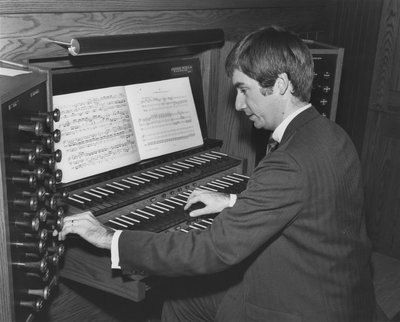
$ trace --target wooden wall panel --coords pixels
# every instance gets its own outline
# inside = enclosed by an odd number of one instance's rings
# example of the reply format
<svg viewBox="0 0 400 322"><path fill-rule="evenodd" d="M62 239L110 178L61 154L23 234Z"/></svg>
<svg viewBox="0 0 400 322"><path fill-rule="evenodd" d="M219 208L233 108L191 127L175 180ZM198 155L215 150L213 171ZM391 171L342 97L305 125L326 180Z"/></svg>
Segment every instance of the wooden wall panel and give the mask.
<svg viewBox="0 0 400 322"><path fill-rule="evenodd" d="M40 12L63 13L68 12L119 11L123 12L128 11L142 11L187 10L210 9L266 8L276 8L307 7L320 6L322 1L318 0L256 0L204 0L200 1L192 0L171 0L167 1L163 0L80 0L73 1L67 0L46 0L42 1L20 0L0 0L0 13L35 13ZM323 6L334 5L337 0L324 0Z"/></svg>
<svg viewBox="0 0 400 322"><path fill-rule="evenodd" d="M375 250L400 259L400 156L400 90L398 84L398 76L400 72L400 66L398 62L400 41L400 0L384 0L383 5L381 23L378 40L377 51L369 104L368 117L365 129L365 135L362 158L366 188L366 209L369 233Z"/></svg>
<svg viewBox="0 0 400 322"><path fill-rule="evenodd" d="M400 178L400 115L387 114L374 111L370 111L366 131L372 131L367 142L368 146L366 153L369 155L363 160L365 170L366 184L366 211L368 226L368 232L375 250L390 256L400 259Z"/></svg>
<svg viewBox="0 0 400 322"><path fill-rule="evenodd" d="M269 24L281 24L291 29L311 32L322 31L328 28L327 21L324 17L326 8L321 6L309 8L288 8L284 10L279 8L257 9L240 9L184 11L108 12L62 13L13 14L0 16L1 33L0 42L0 56L4 59L23 60L31 56L40 57L47 55L65 55L65 51L58 46L46 42L42 38L50 38L68 42L74 37L154 32L196 29L203 29L220 28L224 30L227 39L237 39L246 33L261 26Z"/></svg>
<svg viewBox="0 0 400 322"><path fill-rule="evenodd" d="M391 81L392 87L391 89L395 92L399 93L400 91L400 32L398 32L397 35L397 39L395 40L396 48L394 49L393 68L392 78Z"/></svg>
<svg viewBox="0 0 400 322"><path fill-rule="evenodd" d="M365 124L367 116L367 108L369 100L370 86L372 79L378 33L383 1L377 0L339 0L338 4L337 15L334 31L333 44L340 47L344 47L344 56L343 69L336 121L340 125L348 132L354 142L359 153L361 154L363 144Z"/></svg>
<svg viewBox="0 0 400 322"><path fill-rule="evenodd" d="M219 67L216 62L220 62L220 49L214 49L200 55L200 61L202 68L202 74L204 94L204 100L206 108L206 117L208 132L208 137L212 138L216 138L216 131L218 124L217 114L218 112L218 103L216 95L210 95L213 93L213 89L217 89L219 84L219 72L218 74Z"/></svg>

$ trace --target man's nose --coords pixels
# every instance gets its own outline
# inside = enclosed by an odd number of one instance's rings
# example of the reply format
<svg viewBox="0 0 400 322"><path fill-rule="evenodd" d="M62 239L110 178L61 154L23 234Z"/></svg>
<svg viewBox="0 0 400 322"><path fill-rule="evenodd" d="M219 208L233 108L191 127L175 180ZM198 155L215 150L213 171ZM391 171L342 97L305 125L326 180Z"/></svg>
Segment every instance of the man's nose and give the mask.
<svg viewBox="0 0 400 322"><path fill-rule="evenodd" d="M238 111L240 111L246 108L246 104L244 98L242 97L238 94L237 94L235 102L235 109Z"/></svg>

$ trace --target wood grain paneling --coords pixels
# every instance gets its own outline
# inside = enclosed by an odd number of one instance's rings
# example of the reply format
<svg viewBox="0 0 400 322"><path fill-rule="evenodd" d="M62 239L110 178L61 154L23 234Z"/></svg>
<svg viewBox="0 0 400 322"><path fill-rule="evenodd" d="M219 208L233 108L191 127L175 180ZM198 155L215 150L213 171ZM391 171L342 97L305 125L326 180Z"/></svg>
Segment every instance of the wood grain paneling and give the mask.
<svg viewBox="0 0 400 322"><path fill-rule="evenodd" d="M367 123L366 124L362 159L366 188L366 211L368 223L368 230L375 250L400 259L400 166L400 91L398 87L398 76L400 72L400 66L397 61L400 42L400 0L384 0L383 5L381 23L379 34L373 81L372 82Z"/></svg>
<svg viewBox="0 0 400 322"><path fill-rule="evenodd" d="M380 252L400 259L400 189L399 185L400 177L400 115L390 115L379 112L371 111L369 115L369 120L366 131L371 130L373 134L370 135L368 150L369 158L364 160L364 164L366 175L366 211L368 222L368 230L375 250ZM370 122L374 123L373 127Z"/></svg>
<svg viewBox="0 0 400 322"><path fill-rule="evenodd" d="M40 12L63 13L68 12L119 11L123 12L130 11L142 11L187 10L210 9L227 9L250 8L269 8L308 7L334 5L337 0L324 0L323 4L318 0L299 0L295 1L291 0L206 0L199 1L195 0L171 0L167 1L163 0L101 0L79 0L75 1L61 0L34 1L30 0L12 0L14 1L0 0L0 13L35 13Z"/></svg>
<svg viewBox="0 0 400 322"><path fill-rule="evenodd" d="M216 129L218 125L217 116L218 106L218 102L215 95L211 95L216 92L212 89L217 89L219 76L218 69L218 64L220 60L220 49L214 49L200 55L200 61L202 68L203 89L204 95L204 101L206 112L206 120L208 131L208 137L212 138L216 138Z"/></svg>
<svg viewBox="0 0 400 322"><path fill-rule="evenodd" d="M333 44L337 46L345 48L344 55L343 69L336 122L344 128L349 134L353 140L360 155L363 143L365 124L367 116L367 109L372 78L380 19L382 7L382 1L372 0L339 0L337 12L337 20L335 24Z"/></svg>
<svg viewBox="0 0 400 322"><path fill-rule="evenodd" d="M392 84L392 88L391 88L393 91L400 92L400 33L398 30L397 32L397 39L395 40L396 46L395 51L394 49L393 66L393 71L391 83ZM397 24L392 27L396 28L400 28L400 25L398 21Z"/></svg>
<svg viewBox="0 0 400 322"><path fill-rule="evenodd" d="M326 8L320 6L309 8L288 8L284 10L280 8L257 9L178 11L173 12L169 11L127 12L104 12L49 14L28 14L24 15L18 14L4 15L0 17L1 28L0 49L0 55L3 59L22 60L32 56L41 57L48 55L65 55L65 50L58 46L44 41L43 38L50 38L68 42L74 37L85 36L124 34L182 30L222 28L225 32L227 39L237 39L248 32L266 24L281 24L291 29L302 31L320 31L328 28L327 21L324 17Z"/></svg>
<svg viewBox="0 0 400 322"><path fill-rule="evenodd" d="M394 58L396 54L396 36L400 27L398 1L384 1L385 5L382 12L382 20L379 35L379 40L377 46L377 51L375 65L374 76L371 87L371 95L369 109L380 111L384 110L387 106L387 102L390 88L392 88L392 84L390 80L392 76L397 74L396 70L393 69L395 63ZM369 131L366 131L366 135L368 136Z"/></svg>

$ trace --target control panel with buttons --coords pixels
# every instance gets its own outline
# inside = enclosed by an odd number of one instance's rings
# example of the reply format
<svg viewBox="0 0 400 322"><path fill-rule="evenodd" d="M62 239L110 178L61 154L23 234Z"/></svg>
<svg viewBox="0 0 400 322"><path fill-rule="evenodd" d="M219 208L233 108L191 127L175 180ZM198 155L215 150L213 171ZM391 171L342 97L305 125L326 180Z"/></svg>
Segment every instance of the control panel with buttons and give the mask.
<svg viewBox="0 0 400 322"><path fill-rule="evenodd" d="M344 49L342 48L336 47L322 43L306 40L312 54L314 63L314 76L313 87L311 95L311 102L313 105L323 115L334 121L335 121L336 117L337 106L340 82L343 60Z"/></svg>

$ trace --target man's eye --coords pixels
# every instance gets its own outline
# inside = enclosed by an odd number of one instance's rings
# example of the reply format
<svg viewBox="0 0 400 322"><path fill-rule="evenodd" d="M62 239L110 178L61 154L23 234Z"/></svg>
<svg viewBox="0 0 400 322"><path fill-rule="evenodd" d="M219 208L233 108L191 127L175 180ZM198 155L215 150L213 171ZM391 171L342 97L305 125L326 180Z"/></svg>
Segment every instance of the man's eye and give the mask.
<svg viewBox="0 0 400 322"><path fill-rule="evenodd" d="M246 94L246 89L241 88L240 90L239 88L239 92L243 94Z"/></svg>

